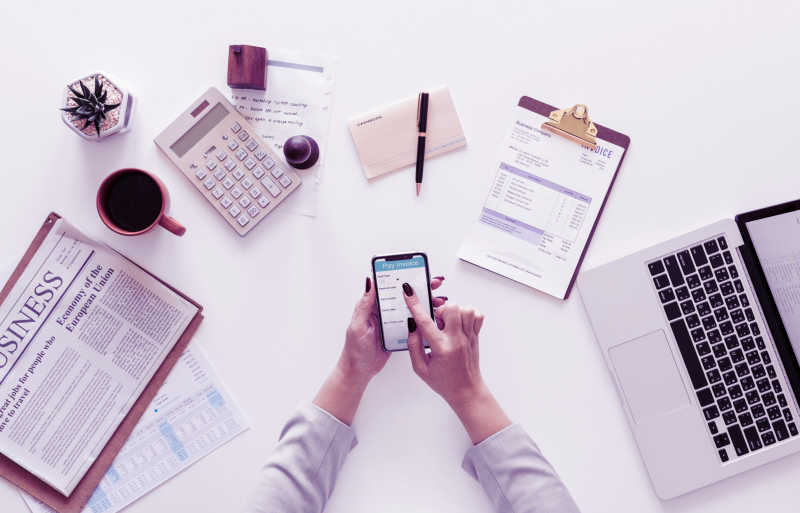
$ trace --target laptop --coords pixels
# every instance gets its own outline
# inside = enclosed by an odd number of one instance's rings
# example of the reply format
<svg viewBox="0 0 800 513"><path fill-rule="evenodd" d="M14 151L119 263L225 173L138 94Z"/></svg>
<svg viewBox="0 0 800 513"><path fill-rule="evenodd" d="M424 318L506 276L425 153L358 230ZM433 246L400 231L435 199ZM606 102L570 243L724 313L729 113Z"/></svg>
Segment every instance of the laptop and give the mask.
<svg viewBox="0 0 800 513"><path fill-rule="evenodd" d="M800 200L744 213L707 226L580 274L577 285L598 343L618 389L633 432L657 495L663 499L672 498L775 460L800 450L798 395L800 391L800 237Z"/></svg>

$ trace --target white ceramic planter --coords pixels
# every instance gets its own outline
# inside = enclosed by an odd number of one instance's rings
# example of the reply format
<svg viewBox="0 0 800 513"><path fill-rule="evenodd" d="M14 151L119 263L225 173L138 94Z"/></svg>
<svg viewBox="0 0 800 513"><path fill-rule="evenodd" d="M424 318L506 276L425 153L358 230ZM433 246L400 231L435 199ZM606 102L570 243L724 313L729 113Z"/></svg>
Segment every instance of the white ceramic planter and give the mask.
<svg viewBox="0 0 800 513"><path fill-rule="evenodd" d="M130 130L132 116L135 104L135 99L126 88L122 87L119 82L105 73L98 72L90 74L69 82L69 85L77 84L78 80L82 81L90 79L89 83L85 83L90 90L93 90L93 76L98 75L103 77L109 82L121 93L120 106L115 109L118 113L118 118L117 123L107 128L102 127L98 137L92 124L86 130L82 130L71 122L72 117L68 112L60 111L61 118L70 129L84 139L95 142L100 141L106 137L118 133L122 133ZM73 95L65 85L62 96L61 107L66 107L68 97Z"/></svg>

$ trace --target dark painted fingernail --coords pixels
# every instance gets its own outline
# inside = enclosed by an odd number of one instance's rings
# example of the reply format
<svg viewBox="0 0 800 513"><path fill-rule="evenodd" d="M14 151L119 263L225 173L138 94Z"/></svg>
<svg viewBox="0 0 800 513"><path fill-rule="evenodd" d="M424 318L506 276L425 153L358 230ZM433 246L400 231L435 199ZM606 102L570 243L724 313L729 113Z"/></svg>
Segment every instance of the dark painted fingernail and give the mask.
<svg viewBox="0 0 800 513"><path fill-rule="evenodd" d="M447 301L449 298L446 296L437 296L437 298Z"/></svg>
<svg viewBox="0 0 800 513"><path fill-rule="evenodd" d="M365 289L365 293L367 293L370 291L371 287L371 281L369 277L366 278Z"/></svg>
<svg viewBox="0 0 800 513"><path fill-rule="evenodd" d="M414 292L411 286L407 283L403 283L403 285L402 286L405 294L410 297L411 296L415 293Z"/></svg>
<svg viewBox="0 0 800 513"><path fill-rule="evenodd" d="M445 277L443 276L436 276L432 279L438 279L444 281L445 279Z"/></svg>
<svg viewBox="0 0 800 513"><path fill-rule="evenodd" d="M417 326L414 318L409 317L407 320L408 329L409 333L413 333L416 330Z"/></svg>

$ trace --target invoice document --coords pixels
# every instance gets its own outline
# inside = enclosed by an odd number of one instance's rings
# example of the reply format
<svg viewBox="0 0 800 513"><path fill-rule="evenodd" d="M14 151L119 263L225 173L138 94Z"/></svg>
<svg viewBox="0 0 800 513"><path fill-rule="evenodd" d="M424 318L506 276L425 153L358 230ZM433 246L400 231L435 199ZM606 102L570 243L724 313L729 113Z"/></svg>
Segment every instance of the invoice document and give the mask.
<svg viewBox="0 0 800 513"><path fill-rule="evenodd" d="M82 513L116 513L162 484L246 430L247 421L216 374L208 359L197 342L193 342L183 354L100 483L84 508ZM20 492L32 513L55 513L51 508L24 492Z"/></svg>
<svg viewBox="0 0 800 513"><path fill-rule="evenodd" d="M525 97L514 110L512 125L503 145L493 181L479 216L462 243L458 254L461 259L559 298L567 296L580 261L626 148L598 138L596 150L541 129L548 116L524 107Z"/></svg>

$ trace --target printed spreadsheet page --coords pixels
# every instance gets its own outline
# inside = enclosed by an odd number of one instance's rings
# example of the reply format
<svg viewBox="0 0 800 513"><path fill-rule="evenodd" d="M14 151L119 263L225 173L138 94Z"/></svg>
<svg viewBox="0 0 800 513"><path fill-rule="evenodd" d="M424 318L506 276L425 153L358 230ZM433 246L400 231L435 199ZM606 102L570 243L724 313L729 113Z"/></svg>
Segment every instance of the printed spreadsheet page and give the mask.
<svg viewBox="0 0 800 513"><path fill-rule="evenodd" d="M479 217L466 236L459 251L459 258L559 298L564 298L595 222L624 152L624 148L598 138L595 150L541 129L541 125L549 118L517 105L514 111L512 127L503 145L497 170Z"/></svg>

